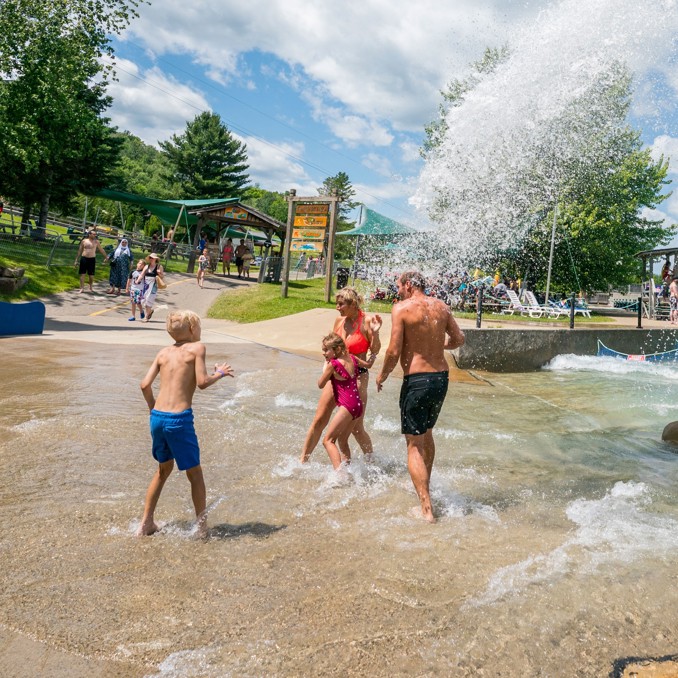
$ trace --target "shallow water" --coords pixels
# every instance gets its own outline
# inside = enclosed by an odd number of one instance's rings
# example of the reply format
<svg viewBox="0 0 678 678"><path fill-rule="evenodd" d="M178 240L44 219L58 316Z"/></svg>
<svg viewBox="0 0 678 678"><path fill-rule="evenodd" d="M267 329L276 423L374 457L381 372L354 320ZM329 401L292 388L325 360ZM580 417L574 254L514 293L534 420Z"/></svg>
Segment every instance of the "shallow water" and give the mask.
<svg viewBox="0 0 678 678"><path fill-rule="evenodd" d="M441 675L460 676L605 676L626 656L662 656L676 652L675 560L678 553L678 456L659 440L664 424L676 418L676 368L563 356L539 374L488 375L489 384L453 384L437 430L438 447L432 487L439 524L429 527L418 517L397 416L398 379L389 379L382 394L371 393L367 421L377 449L377 463L369 468L357 453L348 483L335 483L325 452L319 447L305 468L297 463L300 442L316 406L318 362L246 344L229 358L239 376L197 395L194 403L210 506L211 539L205 543L192 539L192 511L186 478L176 472L166 485L156 513L164 531L147 540L134 537L153 470L146 408L137 385L156 351L149 349L25 339L2 341L0 432L1 541L0 625L73 654L128 662L143 676ZM209 360L222 357L221 346L209 346Z"/></svg>

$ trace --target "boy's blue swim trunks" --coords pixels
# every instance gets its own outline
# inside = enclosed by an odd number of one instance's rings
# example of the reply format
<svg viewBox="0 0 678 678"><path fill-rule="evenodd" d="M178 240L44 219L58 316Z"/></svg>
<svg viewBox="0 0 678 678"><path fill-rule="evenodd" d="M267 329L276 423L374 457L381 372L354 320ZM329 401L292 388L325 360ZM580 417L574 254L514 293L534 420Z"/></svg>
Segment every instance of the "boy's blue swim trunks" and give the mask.
<svg viewBox="0 0 678 678"><path fill-rule="evenodd" d="M152 455L160 464L172 459L176 461L178 469L183 471L194 467L200 464L199 448L194 426L194 419L192 409L188 409L178 413L172 413L160 411L153 409L150 414L150 424L152 439Z"/></svg>

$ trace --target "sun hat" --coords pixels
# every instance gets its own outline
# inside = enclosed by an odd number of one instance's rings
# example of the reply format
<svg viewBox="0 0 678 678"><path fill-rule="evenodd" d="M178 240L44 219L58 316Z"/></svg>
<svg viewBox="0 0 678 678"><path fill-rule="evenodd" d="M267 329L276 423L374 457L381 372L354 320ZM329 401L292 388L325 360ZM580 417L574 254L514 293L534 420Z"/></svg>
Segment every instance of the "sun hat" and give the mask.
<svg viewBox="0 0 678 678"><path fill-rule="evenodd" d="M160 256L156 253L150 253L148 256L148 258L151 258L160 259Z"/></svg>

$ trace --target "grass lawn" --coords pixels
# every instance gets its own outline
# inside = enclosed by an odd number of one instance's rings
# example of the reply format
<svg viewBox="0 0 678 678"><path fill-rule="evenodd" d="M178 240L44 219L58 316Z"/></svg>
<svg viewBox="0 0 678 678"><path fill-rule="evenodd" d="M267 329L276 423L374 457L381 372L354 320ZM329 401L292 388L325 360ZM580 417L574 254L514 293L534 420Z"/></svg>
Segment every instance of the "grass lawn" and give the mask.
<svg viewBox="0 0 678 678"><path fill-rule="evenodd" d="M56 293L78 288L79 284L78 269L73 266L79 243L74 245L63 243L63 252L57 257L59 264L48 269L44 262L36 262L36 257L19 241L11 244L5 243L3 247L3 254L0 254L0 267L25 268L25 276L29 281L23 288L12 294L0 294L0 301L26 301L43 297ZM108 280L110 270L108 265L103 263L102 257L98 253L95 278L95 282ZM169 272L186 272L187 261L178 260L171 260L165 268ZM140 253L132 252L139 257Z"/></svg>
<svg viewBox="0 0 678 678"><path fill-rule="evenodd" d="M281 298L281 285L267 283L236 291L222 293L209 310L208 316L212 318L225 319L243 323L251 323L285 316L317 308L335 308L335 302L328 303L324 302L325 278L315 278L289 282L287 299ZM369 312L390 312L391 303L370 301Z"/></svg>

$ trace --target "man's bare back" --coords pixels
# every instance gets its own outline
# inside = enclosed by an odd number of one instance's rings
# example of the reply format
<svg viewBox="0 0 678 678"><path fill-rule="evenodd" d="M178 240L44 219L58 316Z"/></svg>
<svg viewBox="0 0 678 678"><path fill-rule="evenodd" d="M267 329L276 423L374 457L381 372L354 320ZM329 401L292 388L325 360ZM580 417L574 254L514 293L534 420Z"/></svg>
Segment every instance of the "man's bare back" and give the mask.
<svg viewBox="0 0 678 678"><path fill-rule="evenodd" d="M392 314L393 322L402 324L402 349L400 360L404 375L427 372L438 372L448 370L448 365L444 355L445 339L446 333L454 333L449 321L453 320L448 307L440 300L423 296L403 300L394 309Z"/></svg>

